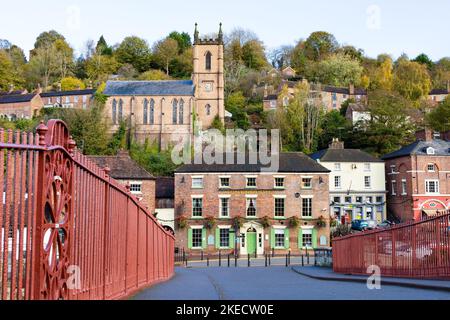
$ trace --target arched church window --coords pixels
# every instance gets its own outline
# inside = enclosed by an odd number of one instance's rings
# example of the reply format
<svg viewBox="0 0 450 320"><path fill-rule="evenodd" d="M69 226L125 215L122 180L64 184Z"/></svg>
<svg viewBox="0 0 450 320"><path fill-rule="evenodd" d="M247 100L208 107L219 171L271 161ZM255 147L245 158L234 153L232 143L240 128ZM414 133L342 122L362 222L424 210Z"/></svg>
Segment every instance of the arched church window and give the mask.
<svg viewBox="0 0 450 320"><path fill-rule="evenodd" d="M118 113L118 120L120 123L123 119L123 100L121 99L119 100Z"/></svg>
<svg viewBox="0 0 450 320"><path fill-rule="evenodd" d="M152 98L150 101L150 124L154 124L154 116L155 106L155 102Z"/></svg>
<svg viewBox="0 0 450 320"><path fill-rule="evenodd" d="M209 116L211 115L211 107L208 103L205 108L206 108L206 115Z"/></svg>
<svg viewBox="0 0 450 320"><path fill-rule="evenodd" d="M205 65L206 70L211 70L211 68L212 54L209 52L207 52L206 57L206 67Z"/></svg>
<svg viewBox="0 0 450 320"><path fill-rule="evenodd" d="M115 124L117 123L117 101L115 98L112 103L112 123Z"/></svg>
<svg viewBox="0 0 450 320"><path fill-rule="evenodd" d="M184 100L181 99L179 105L179 124L183 124L184 122Z"/></svg>
<svg viewBox="0 0 450 320"><path fill-rule="evenodd" d="M148 100L146 99L144 99L143 106L143 123L144 125L148 124Z"/></svg>
<svg viewBox="0 0 450 320"><path fill-rule="evenodd" d="M175 98L173 101L173 124L177 124L177 120L178 114L177 112L178 102Z"/></svg>

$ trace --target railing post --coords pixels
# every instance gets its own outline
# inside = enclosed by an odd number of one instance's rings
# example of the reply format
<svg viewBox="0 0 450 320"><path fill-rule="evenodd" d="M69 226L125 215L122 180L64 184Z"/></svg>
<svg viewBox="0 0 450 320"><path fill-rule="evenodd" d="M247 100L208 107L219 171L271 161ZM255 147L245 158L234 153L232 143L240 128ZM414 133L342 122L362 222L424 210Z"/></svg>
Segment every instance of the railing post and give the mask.
<svg viewBox="0 0 450 320"><path fill-rule="evenodd" d="M209 255L208 253L207 258L207 267L209 267L210 266Z"/></svg>
<svg viewBox="0 0 450 320"><path fill-rule="evenodd" d="M251 264L250 260L251 258L249 253L248 256L248 266L249 268Z"/></svg>
<svg viewBox="0 0 450 320"><path fill-rule="evenodd" d="M304 267L304 256L302 253L301 258L302 267Z"/></svg>
<svg viewBox="0 0 450 320"><path fill-rule="evenodd" d="M234 257L235 259L235 267L237 267L237 263L238 257L236 253Z"/></svg>
<svg viewBox="0 0 450 320"><path fill-rule="evenodd" d="M230 254L228 254L227 260L228 264L228 269L230 266Z"/></svg>
<svg viewBox="0 0 450 320"><path fill-rule="evenodd" d="M109 242L107 237L108 233L109 213L109 204L110 194L109 183L105 183L105 189L104 187L105 192L104 215L104 240L103 247L104 251L103 264L104 262L103 275L104 282L103 285L103 296L106 301L106 289L107 283L106 278L108 271L107 256L107 252L106 248L109 246ZM110 168L107 165L104 169L105 177L109 181ZM147 273L147 281L148 279L148 271Z"/></svg>
<svg viewBox="0 0 450 320"><path fill-rule="evenodd" d="M219 267L223 266L222 265L221 252L219 249Z"/></svg>

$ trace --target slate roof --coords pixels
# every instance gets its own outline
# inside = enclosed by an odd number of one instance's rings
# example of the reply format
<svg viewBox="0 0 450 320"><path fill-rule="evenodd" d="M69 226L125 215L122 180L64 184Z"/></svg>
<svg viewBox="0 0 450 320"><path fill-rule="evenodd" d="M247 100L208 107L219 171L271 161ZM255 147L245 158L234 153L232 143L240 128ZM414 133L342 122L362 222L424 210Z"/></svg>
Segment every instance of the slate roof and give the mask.
<svg viewBox="0 0 450 320"><path fill-rule="evenodd" d="M431 141L417 141L402 148L396 151L386 155L381 158L384 160L391 159L405 156L414 155L427 155L427 148L431 147L434 148L435 152L434 156L450 156L450 142L439 139L434 139Z"/></svg>
<svg viewBox="0 0 450 320"><path fill-rule="evenodd" d="M315 160L319 160L322 162L383 162L382 160L378 159L367 153L358 149L324 149L313 154L309 156Z"/></svg>
<svg viewBox="0 0 450 320"><path fill-rule="evenodd" d="M268 165L262 165L261 163L253 164L249 164L248 157L244 164L215 164L209 165L204 163L202 164L196 164L184 165L177 169L175 173L207 173L211 172L218 173L222 172L237 173L258 173L262 172L262 169L271 167ZM330 171L302 153L281 153L279 157L279 170L276 172L283 173L328 173ZM236 156L234 162L237 163Z"/></svg>
<svg viewBox="0 0 450 320"><path fill-rule="evenodd" d="M103 93L108 96L129 96L133 95L150 96L154 96L163 95L168 96L172 95L181 96L194 96L195 87L192 80L168 80L166 81L108 81L105 89Z"/></svg>
<svg viewBox="0 0 450 320"><path fill-rule="evenodd" d="M86 89L84 90L79 90L61 91L57 91L41 93L41 97L53 97L64 96L83 95L91 95L95 93L97 91L94 89Z"/></svg>
<svg viewBox="0 0 450 320"><path fill-rule="evenodd" d="M174 182L174 178L172 177L157 177L156 180L156 198L159 199L173 199L174 197L174 187L175 189Z"/></svg>
<svg viewBox="0 0 450 320"><path fill-rule="evenodd" d="M263 99L266 100L276 100L278 99L278 95L274 94L272 94L267 96Z"/></svg>
<svg viewBox="0 0 450 320"><path fill-rule="evenodd" d="M16 103L29 102L37 95L35 94L21 94L17 95L4 95L0 96L0 104Z"/></svg>
<svg viewBox="0 0 450 320"><path fill-rule="evenodd" d="M88 158L102 168L107 166L111 169L110 176L115 179L124 180L130 180L134 179L139 180L155 180L154 176L152 175L140 166L125 153L120 153L116 156L88 156Z"/></svg>
<svg viewBox="0 0 450 320"><path fill-rule="evenodd" d="M345 88L330 86L323 86L322 89L322 91L334 93L345 94L350 95L350 90L349 88ZM357 95L367 95L367 91L363 89L359 88L355 88L354 90L354 94Z"/></svg>

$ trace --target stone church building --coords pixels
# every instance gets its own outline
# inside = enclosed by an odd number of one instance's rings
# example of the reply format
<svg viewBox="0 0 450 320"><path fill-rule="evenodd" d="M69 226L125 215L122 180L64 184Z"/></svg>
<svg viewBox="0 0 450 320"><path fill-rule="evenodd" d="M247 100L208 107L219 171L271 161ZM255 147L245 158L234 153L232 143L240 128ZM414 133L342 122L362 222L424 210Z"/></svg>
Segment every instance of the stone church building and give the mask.
<svg viewBox="0 0 450 320"><path fill-rule="evenodd" d="M224 96L224 69L223 54L224 48L222 26L216 39L200 39L196 24L193 51L193 72L191 80L147 81L108 81L104 93L108 98L105 109L106 114L112 124L113 132L118 130L121 121L126 120L130 128L133 139L143 142L147 139L158 142L160 146L164 148L179 141L181 137L192 136L194 128L193 121L201 121L203 131L209 128L217 115L223 123L225 117Z"/></svg>

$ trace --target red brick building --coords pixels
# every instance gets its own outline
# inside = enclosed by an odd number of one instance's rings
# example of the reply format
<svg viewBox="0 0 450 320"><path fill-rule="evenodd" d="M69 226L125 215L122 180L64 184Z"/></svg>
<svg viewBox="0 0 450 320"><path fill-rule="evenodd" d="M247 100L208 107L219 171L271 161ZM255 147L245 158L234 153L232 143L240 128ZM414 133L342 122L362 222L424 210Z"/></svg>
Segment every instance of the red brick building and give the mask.
<svg viewBox="0 0 450 320"><path fill-rule="evenodd" d="M432 215L450 208L450 136L449 132L437 136L428 130L424 130L417 133L417 141L394 152L383 157L385 161L386 167L388 198L387 196L388 211L403 221L418 220L425 216Z"/></svg>
<svg viewBox="0 0 450 320"><path fill-rule="evenodd" d="M39 94L33 94L10 94L0 95L0 118L11 120L24 119L29 119L39 114L40 111L43 107L43 102Z"/></svg>
<svg viewBox="0 0 450 320"><path fill-rule="evenodd" d="M138 197L151 213L155 213L155 177L140 166L133 160L132 160L127 151L120 151L117 156L89 156L89 159L97 164L101 168L110 167L110 176L123 185L129 185L131 193Z"/></svg>
<svg viewBox="0 0 450 320"><path fill-rule="evenodd" d="M278 253L299 252L307 248L330 247L330 220L329 207L328 170L302 153L281 153L280 158L280 167L277 172L263 173L261 164L240 164L186 165L179 168L175 175L175 218L185 223L181 228L178 224L176 231L176 247L183 248L189 252L203 251L213 253L220 251L226 253L255 254L260 255L274 251ZM291 222L293 217L297 218L297 224Z"/></svg>

